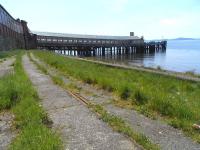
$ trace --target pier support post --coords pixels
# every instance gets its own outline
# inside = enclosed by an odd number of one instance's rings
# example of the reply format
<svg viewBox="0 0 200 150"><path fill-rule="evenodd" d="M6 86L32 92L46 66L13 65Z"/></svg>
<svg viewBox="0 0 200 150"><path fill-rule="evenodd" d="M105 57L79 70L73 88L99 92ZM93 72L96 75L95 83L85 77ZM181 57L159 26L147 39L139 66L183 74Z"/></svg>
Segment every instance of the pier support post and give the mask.
<svg viewBox="0 0 200 150"><path fill-rule="evenodd" d="M105 47L102 47L102 56L105 56Z"/></svg>
<svg viewBox="0 0 200 150"><path fill-rule="evenodd" d="M150 45L149 48L149 53L155 53L156 48L155 45Z"/></svg>
<svg viewBox="0 0 200 150"><path fill-rule="evenodd" d="M93 52L93 56L96 56L96 53L94 49Z"/></svg>
<svg viewBox="0 0 200 150"><path fill-rule="evenodd" d="M127 47L125 47L125 53L127 56L129 52L129 48Z"/></svg>

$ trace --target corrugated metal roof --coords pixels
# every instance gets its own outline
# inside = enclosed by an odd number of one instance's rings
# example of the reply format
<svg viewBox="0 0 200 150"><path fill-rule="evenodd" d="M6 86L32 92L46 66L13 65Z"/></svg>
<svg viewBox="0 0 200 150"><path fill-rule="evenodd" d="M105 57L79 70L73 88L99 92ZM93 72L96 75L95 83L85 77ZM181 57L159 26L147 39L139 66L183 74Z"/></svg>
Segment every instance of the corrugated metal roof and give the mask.
<svg viewBox="0 0 200 150"><path fill-rule="evenodd" d="M60 33L44 32L40 32L32 31L32 33L43 36L48 36L63 37L77 38L92 39L98 39L113 40L131 40L140 39L139 37L135 36L111 36L95 35L91 35L75 34Z"/></svg>

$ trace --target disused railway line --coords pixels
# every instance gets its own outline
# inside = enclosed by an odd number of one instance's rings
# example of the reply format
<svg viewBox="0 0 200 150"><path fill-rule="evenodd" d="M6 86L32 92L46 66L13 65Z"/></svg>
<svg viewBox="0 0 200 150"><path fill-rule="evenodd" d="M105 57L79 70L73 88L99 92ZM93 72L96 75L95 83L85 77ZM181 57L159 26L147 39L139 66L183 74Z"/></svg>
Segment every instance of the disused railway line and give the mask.
<svg viewBox="0 0 200 150"><path fill-rule="evenodd" d="M77 93L73 92L68 89L68 90L65 91L69 92L67 93L82 103L86 105L89 105L90 104L86 98Z"/></svg>

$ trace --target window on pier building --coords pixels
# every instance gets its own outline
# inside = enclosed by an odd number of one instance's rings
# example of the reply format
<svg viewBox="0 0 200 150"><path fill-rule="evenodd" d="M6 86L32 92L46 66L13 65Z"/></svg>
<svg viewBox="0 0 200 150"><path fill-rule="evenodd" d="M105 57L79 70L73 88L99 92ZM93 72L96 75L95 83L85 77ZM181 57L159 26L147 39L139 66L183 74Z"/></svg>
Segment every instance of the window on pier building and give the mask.
<svg viewBox="0 0 200 150"><path fill-rule="evenodd" d="M2 24L6 25L6 19L5 12L3 10L1 16L2 16L1 20L2 18Z"/></svg>
<svg viewBox="0 0 200 150"><path fill-rule="evenodd" d="M18 23L18 29L19 33L23 33L23 29L20 23Z"/></svg>
<svg viewBox="0 0 200 150"><path fill-rule="evenodd" d="M51 42L51 39L47 39L47 42Z"/></svg>
<svg viewBox="0 0 200 150"><path fill-rule="evenodd" d="M2 14L3 11L1 7L0 8L0 23L2 23L2 18L3 12Z"/></svg>
<svg viewBox="0 0 200 150"><path fill-rule="evenodd" d="M87 43L87 40L84 40L84 43Z"/></svg>
<svg viewBox="0 0 200 150"><path fill-rule="evenodd" d="M14 32L14 23L12 19L11 18L10 23L11 28Z"/></svg>
<svg viewBox="0 0 200 150"><path fill-rule="evenodd" d="M63 40L62 39L58 39L58 42L62 42Z"/></svg>
<svg viewBox="0 0 200 150"><path fill-rule="evenodd" d="M8 15L5 11L4 14L5 24L8 28Z"/></svg>

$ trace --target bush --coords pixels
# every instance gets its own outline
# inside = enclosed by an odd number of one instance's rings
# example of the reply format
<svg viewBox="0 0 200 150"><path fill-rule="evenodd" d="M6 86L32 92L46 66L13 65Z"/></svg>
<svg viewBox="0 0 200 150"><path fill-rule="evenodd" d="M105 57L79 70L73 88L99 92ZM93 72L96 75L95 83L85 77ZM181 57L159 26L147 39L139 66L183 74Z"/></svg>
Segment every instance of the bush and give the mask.
<svg viewBox="0 0 200 150"><path fill-rule="evenodd" d="M130 97L132 92L130 88L128 87L124 87L121 92L120 95L121 98L125 100L126 100Z"/></svg>
<svg viewBox="0 0 200 150"><path fill-rule="evenodd" d="M157 99L156 102L155 100L153 105L154 109L155 110L161 113L162 115L167 116L173 116L173 115L175 111L174 105L171 103L169 99Z"/></svg>
<svg viewBox="0 0 200 150"><path fill-rule="evenodd" d="M134 98L135 98L137 104L143 104L147 103L148 99L146 95L140 90L136 90L134 94Z"/></svg>
<svg viewBox="0 0 200 150"><path fill-rule="evenodd" d="M195 115L194 111L190 108L189 108L182 102L183 103L179 102L179 105L176 106L174 112L175 110L176 114L175 116L176 116L182 120L184 119L185 120L192 120L199 119L198 116L199 118L199 114L197 115L198 114Z"/></svg>

